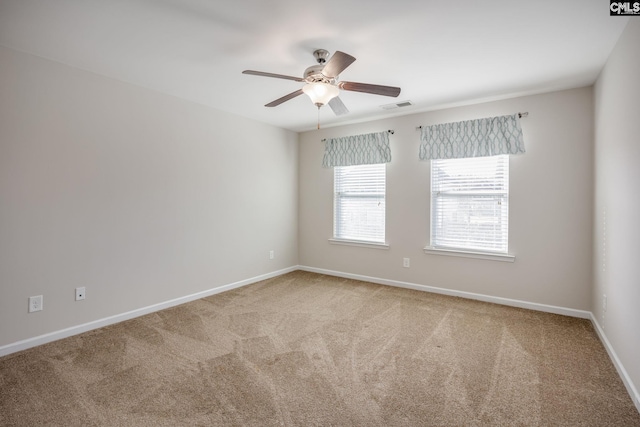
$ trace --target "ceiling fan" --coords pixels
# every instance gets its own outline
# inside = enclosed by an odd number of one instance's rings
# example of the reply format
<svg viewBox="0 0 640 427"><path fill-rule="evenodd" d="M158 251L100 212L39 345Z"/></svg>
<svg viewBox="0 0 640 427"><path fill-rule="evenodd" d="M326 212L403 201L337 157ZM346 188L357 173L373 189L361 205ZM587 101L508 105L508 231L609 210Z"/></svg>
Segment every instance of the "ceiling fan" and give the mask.
<svg viewBox="0 0 640 427"><path fill-rule="evenodd" d="M243 74L254 75L291 80L305 84L302 88L264 105L268 107L275 107L304 93L309 96L318 109L328 103L335 114L339 116L348 113L348 110L338 96L340 90L368 93L393 97L397 97L402 89L398 87L386 86L338 80L339 74L354 62L357 58L340 51L336 51L327 62L330 53L322 48L312 52L318 64L309 67L305 70L302 78L284 75L251 70L244 70Z"/></svg>

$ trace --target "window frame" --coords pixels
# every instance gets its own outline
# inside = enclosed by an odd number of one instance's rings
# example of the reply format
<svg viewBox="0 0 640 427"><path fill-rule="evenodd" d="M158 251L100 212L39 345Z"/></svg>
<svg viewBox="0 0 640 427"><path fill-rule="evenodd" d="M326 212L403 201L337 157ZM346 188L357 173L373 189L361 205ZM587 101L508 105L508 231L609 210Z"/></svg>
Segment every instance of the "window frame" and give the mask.
<svg viewBox="0 0 640 427"><path fill-rule="evenodd" d="M443 183L455 188L457 178L453 177L449 182L442 181L436 182L435 169L437 165L433 162L451 162L463 160L471 161L475 160L486 159L486 157L481 157L461 159L432 159L430 163L431 169L429 239L429 245L424 248L425 253L450 256L455 256L513 262L516 257L509 253L509 164L509 155L501 155L501 163L503 181L498 186L494 180L493 184L496 188L502 186L503 190L474 190L470 192L455 190L448 191L444 194L436 189ZM442 195L450 200L469 198L471 192L471 197L500 199L506 206L501 205L499 218L501 218L499 223L507 230L503 232L505 239L501 242L505 247L505 251L470 246L453 246L438 244L436 232L438 228L436 223L437 219L442 217L436 210L439 205L435 200ZM446 163L438 167L447 167ZM475 183L474 179L467 182ZM475 166L480 168L483 166ZM506 218L506 226L504 223Z"/></svg>
<svg viewBox="0 0 640 427"><path fill-rule="evenodd" d="M381 249L388 249L389 246L386 242L386 163L380 163L376 164L355 165L347 166L334 166L333 201L333 215L332 236L328 241L333 244L357 246ZM347 201L366 200L380 203L380 199L382 199L382 230L376 230L382 237L380 240L368 239L366 235L358 235L344 229L344 213L343 209ZM381 168L378 172L382 171L382 192L372 192L344 191L345 179L345 174L341 177L339 175L362 168L361 174L370 173L372 168L376 166ZM357 231L358 226L355 226L352 231Z"/></svg>

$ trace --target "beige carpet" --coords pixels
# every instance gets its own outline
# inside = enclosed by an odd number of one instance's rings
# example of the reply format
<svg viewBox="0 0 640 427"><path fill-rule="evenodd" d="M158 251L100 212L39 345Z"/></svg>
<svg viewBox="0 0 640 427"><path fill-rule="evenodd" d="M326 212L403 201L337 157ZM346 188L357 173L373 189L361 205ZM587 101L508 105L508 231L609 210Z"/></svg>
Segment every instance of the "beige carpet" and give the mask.
<svg viewBox="0 0 640 427"><path fill-rule="evenodd" d="M296 272L29 350L0 358L0 425L5 426L160 426L559 426L640 426L640 417L589 321L303 272Z"/></svg>

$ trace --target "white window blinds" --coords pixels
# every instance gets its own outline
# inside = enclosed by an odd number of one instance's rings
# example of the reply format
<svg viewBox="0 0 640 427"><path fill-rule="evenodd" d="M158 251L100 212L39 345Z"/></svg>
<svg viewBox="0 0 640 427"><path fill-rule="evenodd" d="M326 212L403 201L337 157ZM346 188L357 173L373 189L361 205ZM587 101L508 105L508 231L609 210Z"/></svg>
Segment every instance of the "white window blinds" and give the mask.
<svg viewBox="0 0 640 427"><path fill-rule="evenodd" d="M498 156L456 159L445 159L431 160L431 197L432 201L431 246L435 248L461 249L474 251L504 253L508 253L508 207L509 159L507 154Z"/></svg>
<svg viewBox="0 0 640 427"><path fill-rule="evenodd" d="M334 166L334 238L367 242L384 243L385 239L385 198L386 176L386 163L349 166Z"/></svg>

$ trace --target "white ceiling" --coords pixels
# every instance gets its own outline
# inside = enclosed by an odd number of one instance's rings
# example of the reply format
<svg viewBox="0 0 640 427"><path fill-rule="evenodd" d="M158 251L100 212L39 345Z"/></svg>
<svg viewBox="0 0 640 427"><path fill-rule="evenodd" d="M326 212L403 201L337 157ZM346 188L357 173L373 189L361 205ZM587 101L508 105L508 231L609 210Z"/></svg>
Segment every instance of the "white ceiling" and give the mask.
<svg viewBox="0 0 640 427"><path fill-rule="evenodd" d="M584 86L594 82L629 18L611 17L605 0L415 0L374 1L364 0L328 0L311 2L289 0L0 0L0 45L48 58L65 64L296 131L313 130L319 117L316 108L306 96L300 96L272 109L263 105L301 87L299 82L240 74L245 68L299 77L315 61L311 53L316 49L341 50L358 59L339 76L344 80L402 87L399 98L342 91L340 97L351 112L337 119L328 107L322 107L319 118L324 126L410 113L477 101ZM410 100L414 106L385 111L381 105Z"/></svg>

